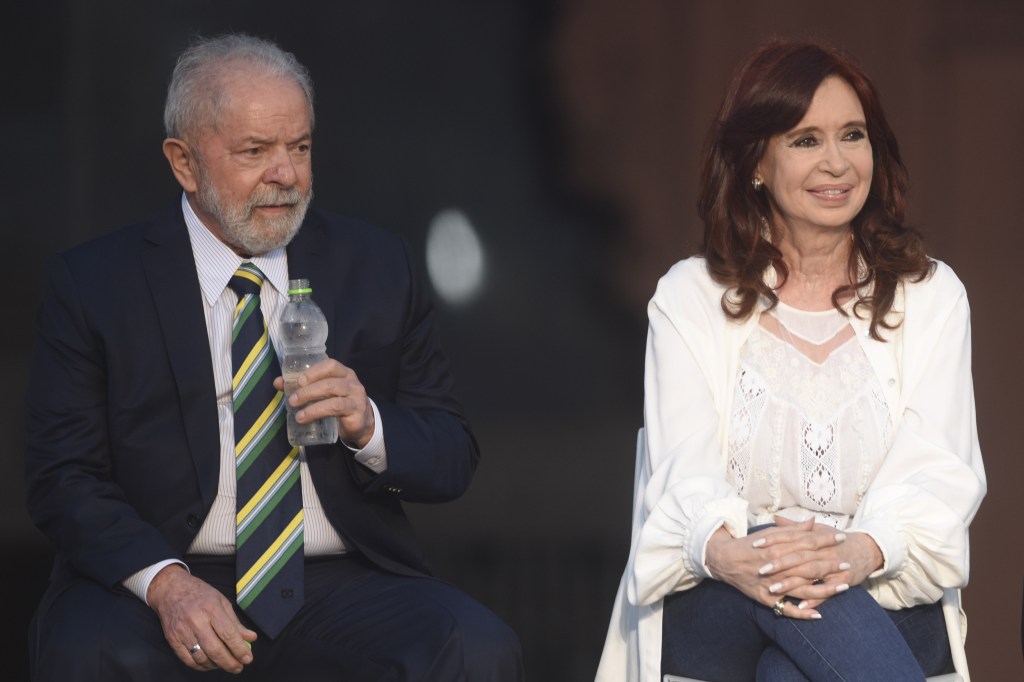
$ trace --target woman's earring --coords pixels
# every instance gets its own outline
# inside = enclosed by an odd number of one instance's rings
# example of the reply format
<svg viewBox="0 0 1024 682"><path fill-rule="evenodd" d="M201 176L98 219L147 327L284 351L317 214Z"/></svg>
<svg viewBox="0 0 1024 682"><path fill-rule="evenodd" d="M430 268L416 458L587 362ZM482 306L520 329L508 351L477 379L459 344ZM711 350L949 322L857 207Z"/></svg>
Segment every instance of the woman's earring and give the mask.
<svg viewBox="0 0 1024 682"><path fill-rule="evenodd" d="M763 181L758 177L754 177L751 182L752 186L755 191L760 191L763 186Z"/></svg>

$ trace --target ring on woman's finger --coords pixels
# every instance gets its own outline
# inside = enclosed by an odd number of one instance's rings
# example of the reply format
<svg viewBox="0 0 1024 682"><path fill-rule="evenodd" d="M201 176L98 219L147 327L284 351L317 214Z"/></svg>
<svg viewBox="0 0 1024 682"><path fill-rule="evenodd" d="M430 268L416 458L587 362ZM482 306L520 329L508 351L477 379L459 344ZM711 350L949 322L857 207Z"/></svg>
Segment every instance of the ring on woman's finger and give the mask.
<svg viewBox="0 0 1024 682"><path fill-rule="evenodd" d="M784 610L785 604L784 600L780 599L774 604L772 608L776 616L784 616Z"/></svg>
<svg viewBox="0 0 1024 682"><path fill-rule="evenodd" d="M824 583L824 579L819 577L820 578L814 578L811 582L812 585L819 585Z"/></svg>
<svg viewBox="0 0 1024 682"><path fill-rule="evenodd" d="M198 652L202 651L202 647L199 643L195 643L189 650L190 654L194 656Z"/></svg>

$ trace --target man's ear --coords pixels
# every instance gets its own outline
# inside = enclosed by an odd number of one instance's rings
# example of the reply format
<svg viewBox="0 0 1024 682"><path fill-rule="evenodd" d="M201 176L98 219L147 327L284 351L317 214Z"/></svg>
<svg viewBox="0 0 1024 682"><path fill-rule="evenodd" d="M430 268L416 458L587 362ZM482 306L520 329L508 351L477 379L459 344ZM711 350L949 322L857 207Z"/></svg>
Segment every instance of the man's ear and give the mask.
<svg viewBox="0 0 1024 682"><path fill-rule="evenodd" d="M195 193L197 189L197 183L192 162L194 156L189 146L185 141L175 138L166 138L163 143L162 149L175 177L186 193Z"/></svg>

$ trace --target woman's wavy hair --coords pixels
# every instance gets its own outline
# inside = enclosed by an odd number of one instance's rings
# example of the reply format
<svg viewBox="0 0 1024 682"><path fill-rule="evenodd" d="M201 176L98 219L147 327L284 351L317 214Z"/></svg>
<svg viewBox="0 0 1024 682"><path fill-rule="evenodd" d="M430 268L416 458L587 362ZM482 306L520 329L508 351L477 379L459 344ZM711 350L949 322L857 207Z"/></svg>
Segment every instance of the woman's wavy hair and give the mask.
<svg viewBox="0 0 1024 682"><path fill-rule="evenodd" d="M856 302L853 312L860 318L865 310L870 314L870 335L880 340L879 328L893 329L900 323L885 320L893 305L896 289L902 277L916 282L928 276L933 266L925 251L920 232L903 224L908 177L895 137L887 121L876 90L862 69L850 56L840 50L808 42L773 39L746 59L734 74L718 114L709 131L703 152L698 210L705 227L701 250L713 279L729 288L722 300L722 308L731 319L747 319L762 297L771 309L779 300L774 290L763 281L769 265L775 267L780 285L790 273L778 248L771 241L778 236L766 192L755 190L751 181L772 137L793 129L804 117L820 84L831 75L841 78L853 88L864 110L874 165L872 183L865 205L853 221L853 243L849 263L851 283L834 290L831 302L842 312L839 302L845 295L861 290L871 292Z"/></svg>

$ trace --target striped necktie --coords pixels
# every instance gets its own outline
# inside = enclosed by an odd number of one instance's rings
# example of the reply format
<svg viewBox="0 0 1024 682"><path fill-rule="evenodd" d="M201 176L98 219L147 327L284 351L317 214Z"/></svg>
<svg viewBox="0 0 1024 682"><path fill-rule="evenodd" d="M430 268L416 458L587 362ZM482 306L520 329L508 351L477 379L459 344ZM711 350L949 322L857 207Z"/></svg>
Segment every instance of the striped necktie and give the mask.
<svg viewBox="0 0 1024 682"><path fill-rule="evenodd" d="M298 448L288 444L285 426L285 406L283 394L273 387L273 379L281 373L260 307L260 290L264 280L264 274L252 263L242 263L228 284L240 297L235 309L232 336L233 399L237 495L236 542L237 603L266 635L276 637L302 605L304 598L303 583L303 521Z"/></svg>

